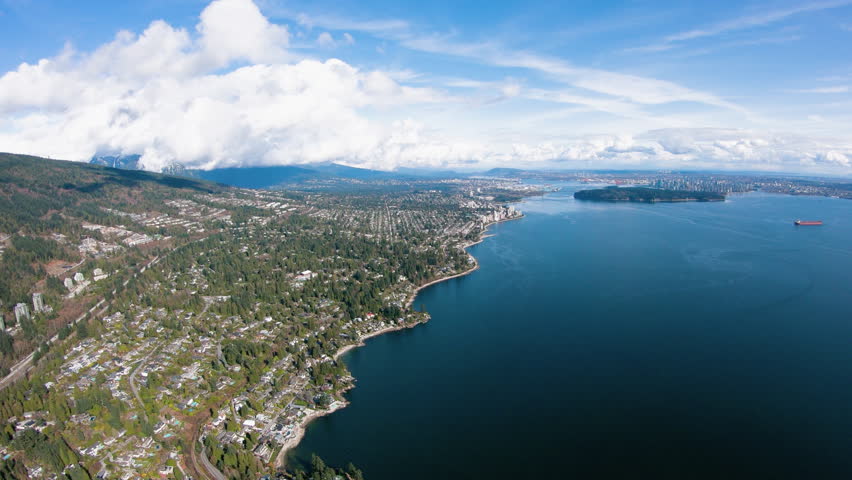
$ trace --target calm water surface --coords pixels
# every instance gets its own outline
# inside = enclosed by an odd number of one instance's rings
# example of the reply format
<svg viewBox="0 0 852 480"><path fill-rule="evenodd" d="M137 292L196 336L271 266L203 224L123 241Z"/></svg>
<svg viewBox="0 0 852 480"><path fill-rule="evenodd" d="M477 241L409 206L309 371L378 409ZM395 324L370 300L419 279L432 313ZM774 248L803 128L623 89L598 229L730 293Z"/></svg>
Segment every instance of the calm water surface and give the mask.
<svg viewBox="0 0 852 480"><path fill-rule="evenodd" d="M376 338L343 357L358 381L349 407L313 423L294 456L297 462L316 452L333 465L357 464L369 480L577 478L852 478L852 200L756 194L733 196L727 203L646 205L582 203L572 200L573 187L520 204L527 218L491 227L495 236L470 249L483 267L475 273L428 288L416 299L434 316L429 324ZM793 227L795 218L825 220L824 227Z"/></svg>

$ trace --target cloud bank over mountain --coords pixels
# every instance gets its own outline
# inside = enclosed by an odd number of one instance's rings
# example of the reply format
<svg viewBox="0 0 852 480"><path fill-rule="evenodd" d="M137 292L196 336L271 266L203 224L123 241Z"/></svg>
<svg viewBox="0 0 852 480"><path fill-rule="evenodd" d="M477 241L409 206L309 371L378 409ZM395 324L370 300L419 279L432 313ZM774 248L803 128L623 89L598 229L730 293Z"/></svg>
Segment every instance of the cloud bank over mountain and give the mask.
<svg viewBox="0 0 852 480"><path fill-rule="evenodd" d="M371 23L371 33L410 49L548 76L553 82L545 88L514 78L496 82L479 82L393 68L362 68L328 55L336 48L360 45L349 32L314 32L309 41L321 49L310 53L296 45L308 36L271 20L250 0L215 0L202 11L194 30L154 21L142 32L119 31L112 41L88 52L67 45L55 56L24 64L0 77L0 150L84 161L96 155L140 154L143 167L158 171L176 161L190 168L281 165L331 161L379 169L412 167L487 168L498 166L584 168L719 168L828 172L846 174L852 172L852 143L848 138L804 135L764 129L718 127L726 118L754 116L749 110L721 97L662 80L574 66L564 61L523 52L504 51L496 45L465 45L413 34L404 22L384 30ZM672 103L698 105L693 113L658 114L652 109ZM523 110L516 115L505 105L512 101L546 106L537 111ZM588 116L585 128L575 128L567 119ZM699 114L715 111L718 122L706 122ZM302 29L308 21L303 17L293 25ZM353 22L344 25L355 32L360 26ZM547 129L539 128L546 116Z"/></svg>

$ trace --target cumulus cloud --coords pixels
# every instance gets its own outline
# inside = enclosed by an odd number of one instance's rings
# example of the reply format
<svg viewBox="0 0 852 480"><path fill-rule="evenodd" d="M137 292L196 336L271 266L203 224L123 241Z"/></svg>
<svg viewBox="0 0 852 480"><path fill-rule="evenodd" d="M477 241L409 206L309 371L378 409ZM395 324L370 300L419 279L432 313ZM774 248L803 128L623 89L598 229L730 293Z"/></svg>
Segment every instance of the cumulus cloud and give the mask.
<svg viewBox="0 0 852 480"><path fill-rule="evenodd" d="M156 171L173 162L201 168L255 164L268 165L344 159L374 159L376 148L395 139L394 127L368 121L358 110L365 107L390 107L445 99L434 89L403 86L381 71L363 72L339 60L287 62L288 30L270 23L250 0L215 0L202 13L194 35L156 20L141 35L121 31L111 42L90 53L79 53L68 47L54 58L24 65L0 77L0 110L5 117L0 129L0 149L85 161L97 153L142 153L142 166ZM237 65L222 74L221 69Z"/></svg>
<svg viewBox="0 0 852 480"><path fill-rule="evenodd" d="M667 129L652 131L641 136L641 140L654 142L659 145L663 152L677 156L678 160L686 164L691 163L701 166L720 166L730 168L747 168L759 170L800 170L804 167L811 167L823 171L829 171L839 167L849 167L852 156L852 143L841 139L815 139L793 133L773 134L736 129Z"/></svg>
<svg viewBox="0 0 852 480"><path fill-rule="evenodd" d="M738 129L692 128L654 130L638 135L591 135L555 142L507 145L496 151L492 148L474 152L481 162L491 165L509 164L531 166L549 165L564 168L598 168L602 165L612 168L649 168L746 170L761 171L809 171L825 173L847 172L852 165L852 143L836 139L816 140L790 133L770 134Z"/></svg>
<svg viewBox="0 0 852 480"><path fill-rule="evenodd" d="M250 0L216 0L201 13L201 21L197 28L200 35L205 53L219 60L222 65L235 58L241 58L253 62L263 63L281 61L285 59L285 52L289 38L287 28L270 23L255 4Z"/></svg>

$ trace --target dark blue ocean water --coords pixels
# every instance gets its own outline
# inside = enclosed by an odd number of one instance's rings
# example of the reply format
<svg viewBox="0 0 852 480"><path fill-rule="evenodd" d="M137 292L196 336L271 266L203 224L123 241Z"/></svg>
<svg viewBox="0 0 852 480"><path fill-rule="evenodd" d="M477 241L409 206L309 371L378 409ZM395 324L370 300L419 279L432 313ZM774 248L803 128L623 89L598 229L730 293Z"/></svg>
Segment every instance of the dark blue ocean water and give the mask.
<svg viewBox="0 0 852 480"><path fill-rule="evenodd" d="M743 478L852 478L852 200L758 194L732 196L728 202L648 205L585 203L573 200L571 189L521 203L525 219L493 226L493 236L471 250L482 266L476 273L428 288L415 300L432 314L432 322L414 329L378 337L343 357L358 380L348 408L313 423L294 456L296 461L317 453L332 465L357 464L370 480L580 478ZM794 227L795 218L825 220L824 227Z"/></svg>

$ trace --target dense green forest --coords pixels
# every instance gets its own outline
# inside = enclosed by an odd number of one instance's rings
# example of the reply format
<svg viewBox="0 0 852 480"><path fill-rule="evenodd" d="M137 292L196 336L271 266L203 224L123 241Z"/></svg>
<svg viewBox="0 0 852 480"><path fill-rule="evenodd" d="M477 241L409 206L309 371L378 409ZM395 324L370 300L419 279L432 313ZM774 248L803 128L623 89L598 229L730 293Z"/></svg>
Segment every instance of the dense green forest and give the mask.
<svg viewBox="0 0 852 480"><path fill-rule="evenodd" d="M9 233L19 232L37 234L47 232L63 233L63 229L79 228L76 222L66 220L68 215L94 222L110 224L110 215L99 208L107 204L113 208L128 206L155 209L163 207L162 199L186 197L191 193L212 193L224 191L227 187L206 181L169 176L143 171L120 170L95 165L49 160L37 157L4 153L0 153L0 232Z"/></svg>
<svg viewBox="0 0 852 480"><path fill-rule="evenodd" d="M616 202L645 202L649 203L662 202L674 202L693 201L704 202L725 200L725 196L719 193L695 191L671 190L637 187L608 187L603 189L585 190L574 192L574 198L581 200Z"/></svg>

